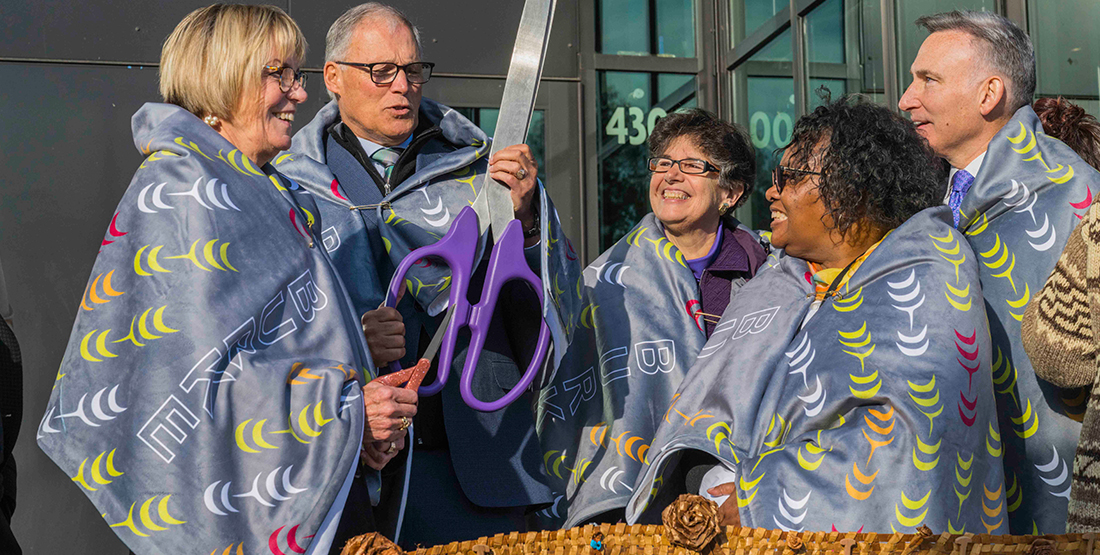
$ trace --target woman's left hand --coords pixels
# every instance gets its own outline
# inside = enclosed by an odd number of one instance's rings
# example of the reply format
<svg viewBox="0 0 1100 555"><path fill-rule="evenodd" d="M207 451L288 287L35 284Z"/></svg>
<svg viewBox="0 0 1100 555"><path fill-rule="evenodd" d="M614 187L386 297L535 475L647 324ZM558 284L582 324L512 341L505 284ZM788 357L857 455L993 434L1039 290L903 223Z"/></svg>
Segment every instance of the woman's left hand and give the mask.
<svg viewBox="0 0 1100 555"><path fill-rule="evenodd" d="M405 437L403 436L393 442L385 441L372 441L363 443L360 454L361 461L369 467L379 471L405 447Z"/></svg>
<svg viewBox="0 0 1100 555"><path fill-rule="evenodd" d="M538 168L529 146L524 143L507 147L495 153L489 161L489 170L490 176L510 189L515 217L520 220L525 230L534 225L533 199L536 191Z"/></svg>

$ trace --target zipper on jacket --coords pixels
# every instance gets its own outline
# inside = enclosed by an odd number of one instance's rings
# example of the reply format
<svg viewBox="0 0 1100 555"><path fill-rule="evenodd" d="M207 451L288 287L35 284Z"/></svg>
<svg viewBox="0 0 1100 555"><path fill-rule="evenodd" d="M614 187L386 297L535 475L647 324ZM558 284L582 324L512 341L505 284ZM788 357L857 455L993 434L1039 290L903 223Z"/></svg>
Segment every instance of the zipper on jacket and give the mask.
<svg viewBox="0 0 1100 555"><path fill-rule="evenodd" d="M390 209L391 205L389 201L385 201L376 204L358 205L354 205L349 207L350 210L371 210L376 209L380 207L384 209Z"/></svg>

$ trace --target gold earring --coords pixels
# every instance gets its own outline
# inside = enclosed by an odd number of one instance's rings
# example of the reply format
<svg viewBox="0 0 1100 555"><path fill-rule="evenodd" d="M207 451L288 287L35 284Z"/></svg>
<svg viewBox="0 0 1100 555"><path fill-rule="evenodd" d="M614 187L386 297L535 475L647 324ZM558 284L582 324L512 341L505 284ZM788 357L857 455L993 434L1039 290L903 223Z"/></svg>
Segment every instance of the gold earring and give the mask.
<svg viewBox="0 0 1100 555"><path fill-rule="evenodd" d="M211 127L215 127L219 125L220 121L218 117L214 115L208 115L203 118L204 122Z"/></svg>
<svg viewBox="0 0 1100 555"><path fill-rule="evenodd" d="M719 213L722 217L727 214L731 208L730 202L723 201L719 207Z"/></svg>

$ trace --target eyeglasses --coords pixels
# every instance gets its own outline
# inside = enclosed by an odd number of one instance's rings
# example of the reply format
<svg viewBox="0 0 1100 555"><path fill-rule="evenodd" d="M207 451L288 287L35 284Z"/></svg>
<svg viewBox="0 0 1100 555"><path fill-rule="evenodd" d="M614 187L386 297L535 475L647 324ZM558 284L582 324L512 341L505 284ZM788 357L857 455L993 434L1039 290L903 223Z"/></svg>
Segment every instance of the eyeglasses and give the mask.
<svg viewBox="0 0 1100 555"><path fill-rule="evenodd" d="M369 72L373 83L381 85L390 84L395 80L399 70L403 70L409 82L415 84L423 84L429 81L435 64L430 62L415 62L403 65L399 65L391 62L363 63L336 61L334 63L363 69Z"/></svg>
<svg viewBox="0 0 1100 555"><path fill-rule="evenodd" d="M264 66L269 75L278 77L280 89L284 94L292 90L296 83L300 86L304 88L307 76L303 71L292 68L288 66Z"/></svg>
<svg viewBox="0 0 1100 555"><path fill-rule="evenodd" d="M789 172L790 173L806 175L822 175L821 172L792 168L784 166L778 165L772 170L772 184L777 188L777 193L781 193L786 184L785 181L785 173Z"/></svg>
<svg viewBox="0 0 1100 555"><path fill-rule="evenodd" d="M679 160L675 160L663 157L653 157L648 159L648 171L655 173L664 173L668 171L675 165L679 165L680 171L685 174L694 174L692 175L704 174L710 171L720 171L719 168L704 160L689 158Z"/></svg>

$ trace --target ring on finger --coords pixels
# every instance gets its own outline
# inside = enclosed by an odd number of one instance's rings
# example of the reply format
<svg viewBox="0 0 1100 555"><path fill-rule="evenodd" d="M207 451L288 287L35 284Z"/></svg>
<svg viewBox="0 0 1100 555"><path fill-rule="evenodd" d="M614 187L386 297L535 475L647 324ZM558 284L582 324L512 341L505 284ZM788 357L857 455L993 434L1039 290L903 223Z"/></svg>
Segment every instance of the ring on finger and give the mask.
<svg viewBox="0 0 1100 555"><path fill-rule="evenodd" d="M395 453L397 450L396 443L391 441L388 447L384 452L387 455Z"/></svg>
<svg viewBox="0 0 1100 555"><path fill-rule="evenodd" d="M408 417L403 416L402 418L401 416L401 425L399 429L400 430L406 430L410 426L412 422L411 421Z"/></svg>
<svg viewBox="0 0 1100 555"><path fill-rule="evenodd" d="M523 168L521 168L516 172L515 176L520 180L522 180L526 178L528 174L527 170Z"/></svg>

